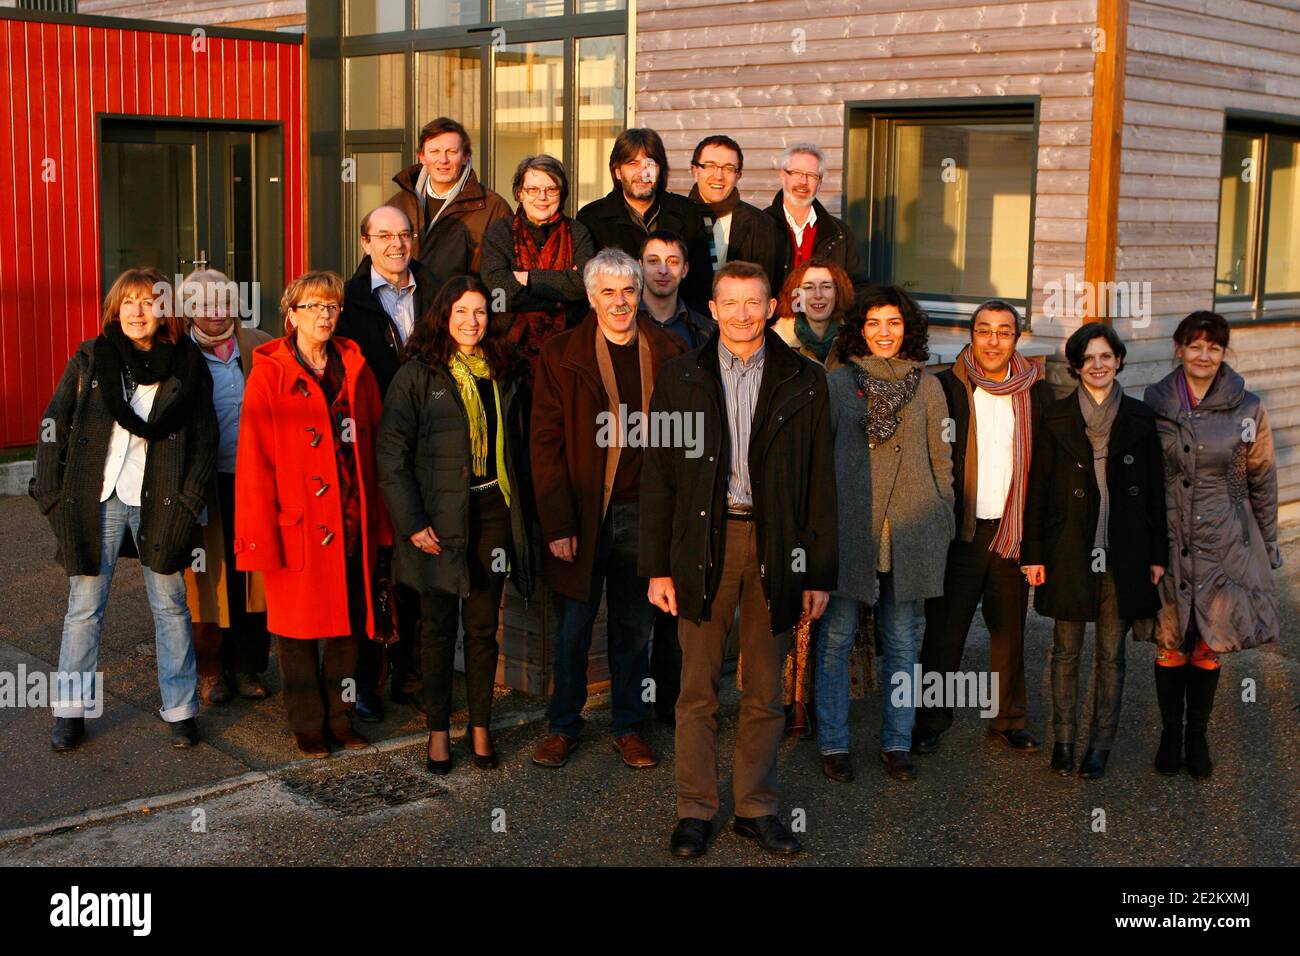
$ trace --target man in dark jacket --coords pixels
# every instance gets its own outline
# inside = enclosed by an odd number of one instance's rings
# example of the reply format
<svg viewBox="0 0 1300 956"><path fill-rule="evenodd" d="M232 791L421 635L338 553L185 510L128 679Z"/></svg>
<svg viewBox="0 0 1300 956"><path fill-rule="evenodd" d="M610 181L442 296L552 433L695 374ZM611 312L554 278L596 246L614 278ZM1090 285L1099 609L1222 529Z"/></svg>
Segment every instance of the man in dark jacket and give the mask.
<svg viewBox="0 0 1300 956"><path fill-rule="evenodd" d="M640 306L657 324L659 328L678 337L688 349L702 345L717 327L712 318L691 308L680 295L681 285L689 270L687 244L678 236L664 230L657 230L646 236L641 248L639 257L644 283Z"/></svg>
<svg viewBox="0 0 1300 956"><path fill-rule="evenodd" d="M386 203L404 212L414 226L413 257L418 259L434 279L435 288L454 275L479 272L483 233L494 221L512 216L511 209L502 197L480 183L471 165L471 144L467 131L460 123L447 117L439 117L421 129L417 163L404 169L392 178L400 188Z"/></svg>
<svg viewBox="0 0 1300 956"><path fill-rule="evenodd" d="M782 156L780 175L782 187L766 210L783 238L782 275L788 275L789 271L811 257L827 259L844 269L856 289L869 285L865 270L861 266L854 236L845 221L831 215L816 197L825 174L826 160L824 152L813 143L797 143L787 147Z"/></svg>
<svg viewBox="0 0 1300 956"><path fill-rule="evenodd" d="M707 234L699 206L685 197L667 192L669 169L663 141L653 129L633 128L618 135L611 153L609 167L614 188L607 196L589 203L580 210L576 217L591 233L597 249L616 248L636 258L648 233L658 230L669 231L681 237L688 249L689 272L682 287L682 296L691 307L701 312L707 311L712 271Z"/></svg>
<svg viewBox="0 0 1300 956"><path fill-rule="evenodd" d="M837 527L833 456L826 380L823 370L794 352L765 326L776 305L760 265L733 261L716 273L711 308L719 329L706 344L665 365L656 384L651 416L680 421L682 441L660 442L648 448L642 480L640 572L650 578L650 601L678 619L683 659L676 734L677 825L669 845L675 856L692 857L704 854L719 805L717 777L717 710L725 639L737 607L745 678L734 768L735 830L775 853L796 853L802 848L778 817L777 756L784 730L782 666L791 630L802 616L819 618L836 583Z"/></svg>
<svg viewBox="0 0 1300 956"><path fill-rule="evenodd" d="M753 262L763 267L773 292L779 292L784 273L784 233L764 211L739 199L739 182L743 175L743 153L739 144L729 136L719 134L705 137L696 146L690 163L695 183L688 197L701 206L710 245L711 262L715 271L728 261Z"/></svg>
<svg viewBox="0 0 1300 956"><path fill-rule="evenodd" d="M401 364L402 351L416 324L427 317L437 290L427 271L411 257L412 237L410 221L401 209L383 205L370 212L361 222L361 243L365 256L345 288L345 301L335 334L355 341L375 376L382 398ZM417 643L420 609L418 592L403 584L395 584L401 638L391 650L392 699L424 710L421 659ZM359 718L370 723L383 719L382 687L378 687L382 670L382 646L362 639L358 653L356 711Z"/></svg>
<svg viewBox="0 0 1300 956"><path fill-rule="evenodd" d="M1020 753L1037 752L1038 742L1026 731L1023 648L1029 586L1020 566L1024 514L1031 472L1033 439L1042 428L1042 415L1055 398L1038 365L1021 357L1015 348L1020 333L1018 310L996 298L980 304L971 316L971 342L958 356L952 368L938 375L950 411L957 535L949 547L942 596L927 600L925 633L920 658L922 673L954 674L959 670L966 640L976 609L981 606L989 630L991 665L998 682L998 711L989 724L989 734L1005 747ZM918 706L912 752L926 755L938 749L940 734L953 725L953 700L938 707Z"/></svg>
<svg viewBox="0 0 1300 956"><path fill-rule="evenodd" d="M530 459L543 541L543 568L547 584L556 592L556 629L554 639L554 687L548 711L548 733L533 755L534 764L562 767L577 744L583 724L581 712L586 702L588 654L602 591L606 594L608 655L611 682L613 743L629 767L653 767L659 760L641 735L652 613L645 579L637 573L639 490L645 423L655 376L664 362L684 351L678 339L637 315L641 273L634 259L617 250L604 250L590 259L584 270L584 281L593 311L581 325L554 336L543 345L538 363L531 423Z"/></svg>

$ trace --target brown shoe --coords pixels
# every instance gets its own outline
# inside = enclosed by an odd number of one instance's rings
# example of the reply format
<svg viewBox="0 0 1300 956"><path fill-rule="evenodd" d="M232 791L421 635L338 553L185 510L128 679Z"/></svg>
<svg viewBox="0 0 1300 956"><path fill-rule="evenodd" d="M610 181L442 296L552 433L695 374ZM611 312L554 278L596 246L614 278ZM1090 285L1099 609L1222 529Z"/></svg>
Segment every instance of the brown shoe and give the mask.
<svg viewBox="0 0 1300 956"><path fill-rule="evenodd" d="M236 691L240 697L250 699L265 699L268 695L268 691L258 676L254 674L241 674L235 674Z"/></svg>
<svg viewBox="0 0 1300 956"><path fill-rule="evenodd" d="M224 675L199 676L199 695L204 702L218 705L226 703L231 699L231 691Z"/></svg>
<svg viewBox="0 0 1300 956"><path fill-rule="evenodd" d="M331 729L331 735L345 750L355 750L364 749L370 746L370 741L355 732L350 726L342 729Z"/></svg>
<svg viewBox="0 0 1300 956"><path fill-rule="evenodd" d="M659 759L640 733L630 733L614 739L612 744L621 753L625 765L632 768L639 769L654 767L658 764Z"/></svg>
<svg viewBox="0 0 1300 956"><path fill-rule="evenodd" d="M321 733L294 733L295 744L302 756L314 759L329 758L330 752Z"/></svg>
<svg viewBox="0 0 1300 956"><path fill-rule="evenodd" d="M560 734L549 734L536 749L531 759L537 765L554 768L564 767L570 754L577 749L578 742L576 738Z"/></svg>

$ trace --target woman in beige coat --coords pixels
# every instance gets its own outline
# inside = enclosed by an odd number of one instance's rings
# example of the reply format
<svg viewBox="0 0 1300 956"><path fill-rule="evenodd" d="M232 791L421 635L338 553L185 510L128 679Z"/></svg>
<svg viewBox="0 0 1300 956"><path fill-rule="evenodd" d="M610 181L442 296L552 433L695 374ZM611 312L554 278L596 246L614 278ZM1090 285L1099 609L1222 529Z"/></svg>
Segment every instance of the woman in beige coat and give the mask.
<svg viewBox="0 0 1300 956"><path fill-rule="evenodd" d="M1155 677L1164 730L1155 763L1160 772L1173 775L1185 764L1195 778L1207 778L1213 770L1205 734L1219 678L1219 655L1277 640L1280 624L1278 597L1273 572L1283 563L1278 545L1278 491L1274 447L1267 415L1259 397L1245 389L1243 378L1224 362L1230 330L1222 315L1201 311L1187 316L1173 333L1179 367L1145 391L1144 400L1155 412L1163 451L1170 550L1169 568L1159 583L1161 605L1153 635L1157 647Z"/></svg>

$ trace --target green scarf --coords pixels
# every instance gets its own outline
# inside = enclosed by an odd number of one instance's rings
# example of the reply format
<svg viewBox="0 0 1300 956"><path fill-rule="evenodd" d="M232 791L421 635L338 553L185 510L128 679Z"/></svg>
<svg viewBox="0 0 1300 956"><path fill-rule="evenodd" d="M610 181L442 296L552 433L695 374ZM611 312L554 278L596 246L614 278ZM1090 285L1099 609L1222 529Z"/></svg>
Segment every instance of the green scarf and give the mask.
<svg viewBox="0 0 1300 956"><path fill-rule="evenodd" d="M486 415L475 380L491 377L489 364L485 358L456 351L449 366L466 411L472 461L472 473L485 474L487 455L487 422ZM496 471L500 489L508 507L510 501L510 489L505 462L504 451L506 427L502 413L499 385L493 380L493 391L497 424L495 445Z"/></svg>
<svg viewBox="0 0 1300 956"><path fill-rule="evenodd" d="M795 316L795 332L801 344L811 350L822 364L825 363L838 331L838 324L834 319L829 323L827 335L824 339L819 339L806 320L804 314L800 313Z"/></svg>

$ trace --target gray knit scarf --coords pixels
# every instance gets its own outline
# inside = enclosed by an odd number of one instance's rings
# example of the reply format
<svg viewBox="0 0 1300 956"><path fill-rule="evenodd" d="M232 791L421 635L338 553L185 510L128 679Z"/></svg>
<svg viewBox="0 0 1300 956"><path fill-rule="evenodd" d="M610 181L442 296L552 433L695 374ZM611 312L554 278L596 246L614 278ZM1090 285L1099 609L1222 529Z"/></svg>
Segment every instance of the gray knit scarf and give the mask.
<svg viewBox="0 0 1300 956"><path fill-rule="evenodd" d="M899 360L889 360L868 356L854 358L856 382L860 394L868 399L867 413L862 421L871 449L892 438L900 419L899 412L915 395L921 376L921 364Z"/></svg>
<svg viewBox="0 0 1300 956"><path fill-rule="evenodd" d="M1094 538L1094 548L1108 549L1109 498L1106 477L1106 467L1111 430L1119 409L1123 391L1118 382L1114 382L1106 398L1099 405L1093 398L1090 391L1081 383L1077 390L1086 433L1093 450L1093 463L1100 495L1100 506Z"/></svg>

